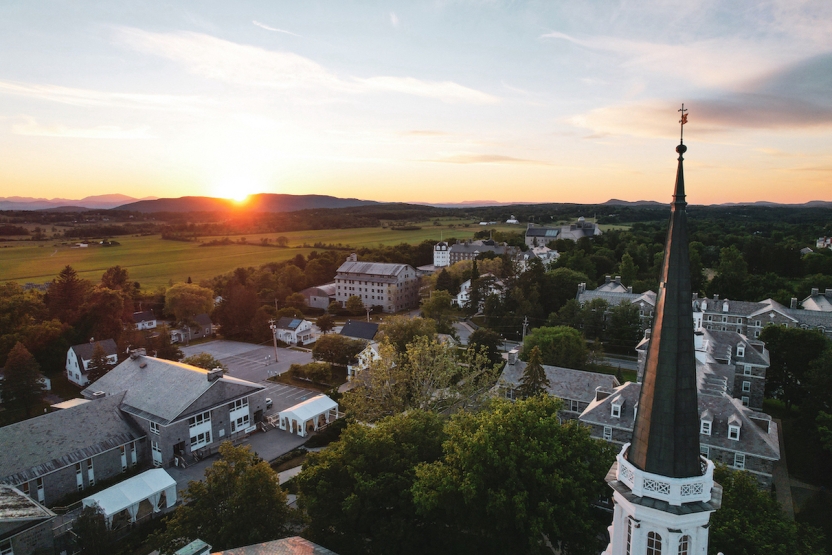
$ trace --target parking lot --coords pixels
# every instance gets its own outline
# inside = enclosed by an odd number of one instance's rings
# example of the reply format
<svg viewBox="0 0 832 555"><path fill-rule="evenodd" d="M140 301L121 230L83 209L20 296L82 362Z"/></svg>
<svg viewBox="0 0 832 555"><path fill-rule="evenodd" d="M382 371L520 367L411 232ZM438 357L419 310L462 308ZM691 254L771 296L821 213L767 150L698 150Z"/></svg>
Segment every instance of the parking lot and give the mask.
<svg viewBox="0 0 832 555"><path fill-rule="evenodd" d="M254 382L264 382L269 376L282 374L288 370L292 363L305 364L312 361L312 356L310 352L279 348L277 356L279 362L274 362L275 352L272 345L259 345L234 341L218 340L180 348L186 357L206 352L227 366L230 376Z"/></svg>

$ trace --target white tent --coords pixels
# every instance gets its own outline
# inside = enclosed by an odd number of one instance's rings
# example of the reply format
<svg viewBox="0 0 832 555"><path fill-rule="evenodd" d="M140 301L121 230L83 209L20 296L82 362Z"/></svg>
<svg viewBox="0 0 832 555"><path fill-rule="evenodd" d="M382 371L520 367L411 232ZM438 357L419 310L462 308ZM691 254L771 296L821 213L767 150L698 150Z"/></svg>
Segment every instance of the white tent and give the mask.
<svg viewBox="0 0 832 555"><path fill-rule="evenodd" d="M152 469L86 498L82 502L83 506L91 506L97 504L103 509L108 526L112 525L113 517L119 513L126 510L130 517L130 522L135 522L140 503L145 500L149 502L153 512L159 512L164 508L172 507L176 502L177 498L176 489L176 482L164 469ZM165 497L165 507L159 506L163 492Z"/></svg>
<svg viewBox="0 0 832 555"><path fill-rule="evenodd" d="M327 425L332 420L336 420L339 416L337 403L325 395L319 395L280 412L279 417L279 428L306 437L310 425L316 432L322 423L322 418Z"/></svg>

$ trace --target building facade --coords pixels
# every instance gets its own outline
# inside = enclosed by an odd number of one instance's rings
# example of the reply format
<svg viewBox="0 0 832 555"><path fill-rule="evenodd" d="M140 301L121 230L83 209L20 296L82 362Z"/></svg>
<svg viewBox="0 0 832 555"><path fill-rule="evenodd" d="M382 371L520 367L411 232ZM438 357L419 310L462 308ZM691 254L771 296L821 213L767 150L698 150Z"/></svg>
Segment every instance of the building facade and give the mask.
<svg viewBox="0 0 832 555"><path fill-rule="evenodd" d="M68 349L66 363L66 370L69 381L79 386L85 386L89 384L88 373L88 365L92 358L96 345L100 345L107 356L107 360L108 364L115 365L118 361L117 351L118 349L115 340L108 339L103 341L91 342L73 346Z"/></svg>
<svg viewBox="0 0 832 555"><path fill-rule="evenodd" d="M419 279L414 268L406 264L359 262L354 252L338 269L335 280L336 286L336 300L343 308L351 296L359 296L366 307L380 307L383 312L392 313L417 307L419 300Z"/></svg>
<svg viewBox="0 0 832 555"><path fill-rule="evenodd" d="M721 299L716 294L712 298L702 298L694 297L693 302L694 318L704 329L722 331L734 331L752 339L758 338L766 325L777 325L785 327L817 330L832 340L832 311L828 312L820 310L805 310L797 308L797 299L792 299L791 306L787 307L770 298L760 302L736 301Z"/></svg>
<svg viewBox="0 0 832 555"><path fill-rule="evenodd" d="M434 246L434 251L433 266L437 268L450 266L450 248L447 242L441 241Z"/></svg>

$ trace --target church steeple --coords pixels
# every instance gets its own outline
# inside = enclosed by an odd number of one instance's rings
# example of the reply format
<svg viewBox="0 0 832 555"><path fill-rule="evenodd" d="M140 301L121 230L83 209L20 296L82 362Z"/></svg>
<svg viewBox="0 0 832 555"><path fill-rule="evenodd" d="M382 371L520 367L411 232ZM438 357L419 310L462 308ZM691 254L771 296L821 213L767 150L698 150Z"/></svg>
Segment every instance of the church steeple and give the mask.
<svg viewBox="0 0 832 555"><path fill-rule="evenodd" d="M683 162L687 148L681 141L675 150L679 154L676 179L659 289L632 444L628 454L628 460L642 470L663 476L681 478L701 475L699 456L699 430L691 285Z"/></svg>

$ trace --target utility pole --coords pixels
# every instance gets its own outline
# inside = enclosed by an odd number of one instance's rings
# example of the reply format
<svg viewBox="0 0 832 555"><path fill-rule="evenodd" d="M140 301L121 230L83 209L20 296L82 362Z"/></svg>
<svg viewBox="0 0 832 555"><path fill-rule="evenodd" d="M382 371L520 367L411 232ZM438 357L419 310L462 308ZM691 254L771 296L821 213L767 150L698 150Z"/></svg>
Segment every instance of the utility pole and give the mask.
<svg viewBox="0 0 832 555"><path fill-rule="evenodd" d="M277 339L276 338L277 328L275 319L269 319L270 328L272 331L274 348L275 354L275 363L279 362L278 361Z"/></svg>
<svg viewBox="0 0 832 555"><path fill-rule="evenodd" d="M368 324L370 321L370 315L371 309L370 307L366 307L367 319Z"/></svg>
<svg viewBox="0 0 832 555"><path fill-rule="evenodd" d="M529 317L525 316L523 322L523 327L522 336L523 342L525 339L526 333L528 325L528 318Z"/></svg>

